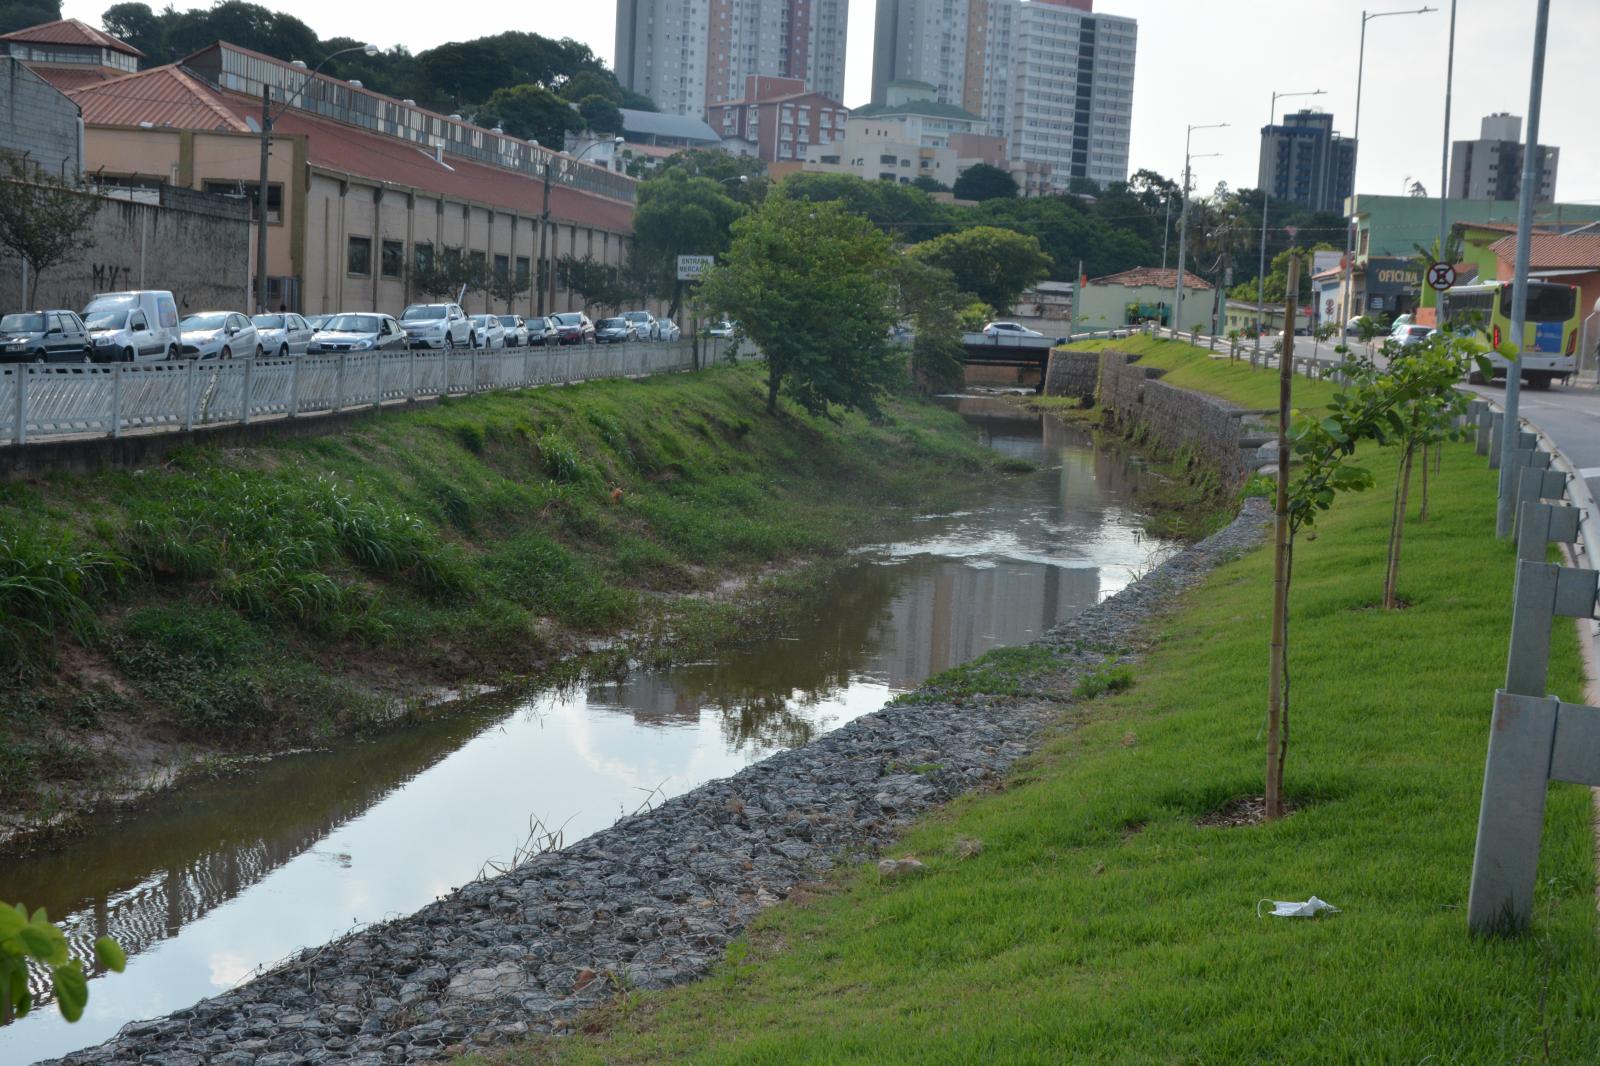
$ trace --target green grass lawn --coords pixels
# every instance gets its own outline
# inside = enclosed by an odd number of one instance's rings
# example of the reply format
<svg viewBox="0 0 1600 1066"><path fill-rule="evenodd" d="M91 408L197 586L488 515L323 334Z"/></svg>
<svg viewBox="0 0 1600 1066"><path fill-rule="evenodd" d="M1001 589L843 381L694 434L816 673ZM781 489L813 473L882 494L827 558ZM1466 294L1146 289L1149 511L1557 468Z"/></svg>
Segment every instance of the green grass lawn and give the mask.
<svg viewBox="0 0 1600 1066"><path fill-rule="evenodd" d="M1225 358L1212 358L1213 353L1188 343L1140 335L1122 339L1091 340L1067 346L1072 350L1094 351L1108 348L1139 355L1141 365L1166 370L1162 380L1176 386L1207 393L1249 409L1276 409L1278 402L1278 373L1276 369L1252 369L1247 358L1231 361ZM1326 405L1337 390L1333 384L1296 375L1292 394L1295 407L1309 409ZM1296 344L1297 354L1311 355L1310 340L1299 337ZM1332 345L1323 345L1324 356L1331 354Z"/></svg>
<svg viewBox="0 0 1600 1066"><path fill-rule="evenodd" d="M1388 454L1377 454L1378 488L1342 502L1298 548L1293 595L1293 728L1287 775L1293 814L1269 827L1199 828L1198 817L1262 787L1271 554L1264 548L1219 569L1151 629L1154 642L1127 692L1061 708L1063 727L1000 791L967 796L918 826L892 854L919 857L930 869L920 880L887 882L866 865L767 913L709 979L662 994L630 994L575 1035L497 1053L491 1062L629 1063L968 1062L1269 1063L1600 1061L1600 953L1597 949L1591 795L1583 787L1551 787L1532 933L1486 942L1467 935L1465 911L1492 692L1503 677L1514 563L1511 547L1493 540L1493 475L1467 445L1447 448L1429 523L1408 528L1401 591L1409 610L1377 610L1389 510ZM1564 698L1580 697L1581 674L1572 627L1558 626L1551 685ZM1315 893L1344 911L1318 920L1257 918L1258 899L1302 900ZM960 837L982 841L982 854L961 859Z"/></svg>

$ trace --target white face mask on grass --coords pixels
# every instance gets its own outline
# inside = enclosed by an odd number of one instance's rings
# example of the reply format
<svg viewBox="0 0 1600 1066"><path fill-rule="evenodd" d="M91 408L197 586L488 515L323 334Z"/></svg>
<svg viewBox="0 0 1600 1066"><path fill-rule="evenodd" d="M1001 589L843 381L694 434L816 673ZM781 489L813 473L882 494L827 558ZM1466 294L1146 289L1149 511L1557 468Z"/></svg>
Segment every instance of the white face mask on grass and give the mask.
<svg viewBox="0 0 1600 1066"><path fill-rule="evenodd" d="M1263 905L1271 905L1272 909L1269 913L1273 916L1284 917L1314 917L1323 912L1340 913L1340 909L1313 895L1308 900L1301 902L1264 899L1258 901L1256 908L1257 916L1262 916Z"/></svg>

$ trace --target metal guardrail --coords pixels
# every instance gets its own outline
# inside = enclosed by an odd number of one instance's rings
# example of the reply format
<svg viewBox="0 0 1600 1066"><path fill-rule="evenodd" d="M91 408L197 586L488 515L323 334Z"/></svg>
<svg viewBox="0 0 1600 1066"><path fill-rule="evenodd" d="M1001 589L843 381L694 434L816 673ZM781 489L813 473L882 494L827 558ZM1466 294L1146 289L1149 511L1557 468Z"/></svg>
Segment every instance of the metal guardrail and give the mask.
<svg viewBox="0 0 1600 1066"><path fill-rule="evenodd" d="M0 439L19 446L41 437L100 435L119 438L130 432L188 431L196 428L373 408L389 403L618 377L635 377L692 370L697 365L693 340L675 342L478 350L339 353L288 358L70 366L13 365L0 369ZM700 341L699 365L710 365L726 353L732 342L712 337Z"/></svg>

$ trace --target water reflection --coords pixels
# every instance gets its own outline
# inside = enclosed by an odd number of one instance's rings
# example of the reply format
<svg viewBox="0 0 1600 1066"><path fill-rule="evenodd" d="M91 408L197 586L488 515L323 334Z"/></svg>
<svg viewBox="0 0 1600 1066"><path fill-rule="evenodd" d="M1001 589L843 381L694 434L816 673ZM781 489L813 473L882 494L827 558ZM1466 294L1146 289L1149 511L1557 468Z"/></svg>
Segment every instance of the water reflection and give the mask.
<svg viewBox="0 0 1600 1066"><path fill-rule="evenodd" d="M66 919L80 952L101 932L118 937L132 957L127 976L95 982L85 1021L68 1029L50 1009L0 1031L0 1063L27 1062L105 1039L127 1021L179 1009L306 945L320 943L356 925L411 911L476 875L487 858L508 859L536 817L572 840L610 824L648 798L674 795L866 713L931 675L1001 645L1022 643L1126 584L1161 547L1143 537L1127 506L1138 471L1067 427L990 402L962 401L963 411L993 448L1041 464L1039 473L998 482L959 512L922 517L858 556L840 577L775 629L717 659L603 679L560 690L477 699L431 722L373 740L279 760L151 803L49 851L6 859L0 869L0 899L24 899Z"/></svg>

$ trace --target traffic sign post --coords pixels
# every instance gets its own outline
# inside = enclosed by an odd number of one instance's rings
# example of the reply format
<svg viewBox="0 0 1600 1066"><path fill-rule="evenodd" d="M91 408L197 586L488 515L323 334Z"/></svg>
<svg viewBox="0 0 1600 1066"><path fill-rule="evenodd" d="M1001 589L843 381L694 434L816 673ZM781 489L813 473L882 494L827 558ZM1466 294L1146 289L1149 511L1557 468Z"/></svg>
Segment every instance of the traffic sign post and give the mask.
<svg viewBox="0 0 1600 1066"><path fill-rule="evenodd" d="M1430 265L1427 274L1427 281L1430 287L1436 291L1441 292L1448 290L1455 285L1457 277L1455 269L1450 263L1437 262Z"/></svg>
<svg viewBox="0 0 1600 1066"><path fill-rule="evenodd" d="M677 255L677 281L698 281L704 273L714 262L714 256L708 255Z"/></svg>

